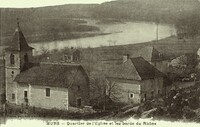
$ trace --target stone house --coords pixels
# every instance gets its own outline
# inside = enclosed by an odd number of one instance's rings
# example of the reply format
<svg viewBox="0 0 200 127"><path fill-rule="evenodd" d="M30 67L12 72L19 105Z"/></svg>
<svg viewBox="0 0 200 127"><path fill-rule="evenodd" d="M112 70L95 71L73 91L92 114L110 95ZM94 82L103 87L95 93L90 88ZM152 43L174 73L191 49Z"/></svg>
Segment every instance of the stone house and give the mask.
<svg viewBox="0 0 200 127"><path fill-rule="evenodd" d="M112 100L123 103L132 104L130 103L136 104L148 99L154 98L155 96L160 95L164 93L163 79L164 75L152 65L143 58L142 57L139 57L135 58L131 58L129 59L121 65L113 68L108 71L106 76L108 83L107 89L107 93L111 98Z"/></svg>
<svg viewBox="0 0 200 127"><path fill-rule="evenodd" d="M14 102L19 105L19 104L26 103L31 106L47 108L69 109L68 108L69 106L76 107L81 107L85 105L88 105L89 99L88 101L89 95L89 80L86 73L85 72L81 65L77 64L72 64L44 63L40 63L40 65L36 65L28 70L24 71L17 75L14 81L17 82L15 91L16 95L15 99L12 98L12 102ZM24 100L27 99L27 102ZM40 98L39 100L37 99Z"/></svg>
<svg viewBox="0 0 200 127"><path fill-rule="evenodd" d="M5 75L6 87L6 99L8 103L12 103L18 105L26 105L43 108L49 109L54 108L58 109L67 110L70 106L75 107L81 107L89 104L89 80L88 76L83 68L80 64L70 63L64 63L66 64L60 63L32 63L33 57L32 52L33 48L29 46L20 28L19 22L12 41L8 47L5 52L5 69L6 77Z"/></svg>

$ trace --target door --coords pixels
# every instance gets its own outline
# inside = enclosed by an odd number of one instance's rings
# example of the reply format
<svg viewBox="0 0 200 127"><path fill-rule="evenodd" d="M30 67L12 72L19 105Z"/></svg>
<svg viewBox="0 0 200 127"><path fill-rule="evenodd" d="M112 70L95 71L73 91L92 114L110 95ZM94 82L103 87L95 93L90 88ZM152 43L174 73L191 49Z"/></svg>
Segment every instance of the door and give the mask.
<svg viewBox="0 0 200 127"><path fill-rule="evenodd" d="M82 103L81 105L82 101L81 103L81 98L78 98L77 101L77 107L81 107Z"/></svg>
<svg viewBox="0 0 200 127"><path fill-rule="evenodd" d="M24 97L25 103L28 103L28 91L24 91Z"/></svg>
<svg viewBox="0 0 200 127"><path fill-rule="evenodd" d="M144 97L144 103L147 99L147 96L145 92Z"/></svg>

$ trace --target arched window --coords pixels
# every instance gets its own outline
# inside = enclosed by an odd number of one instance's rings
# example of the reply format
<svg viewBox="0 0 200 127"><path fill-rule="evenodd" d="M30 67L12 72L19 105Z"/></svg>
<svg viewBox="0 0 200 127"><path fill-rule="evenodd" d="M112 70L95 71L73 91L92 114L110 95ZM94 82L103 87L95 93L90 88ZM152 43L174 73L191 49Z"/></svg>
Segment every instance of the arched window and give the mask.
<svg viewBox="0 0 200 127"><path fill-rule="evenodd" d="M14 56L11 52L10 59L10 64L14 64L15 60L14 62Z"/></svg>
<svg viewBox="0 0 200 127"><path fill-rule="evenodd" d="M28 63L29 62L28 58L28 54L27 53L24 55L24 59L25 63Z"/></svg>

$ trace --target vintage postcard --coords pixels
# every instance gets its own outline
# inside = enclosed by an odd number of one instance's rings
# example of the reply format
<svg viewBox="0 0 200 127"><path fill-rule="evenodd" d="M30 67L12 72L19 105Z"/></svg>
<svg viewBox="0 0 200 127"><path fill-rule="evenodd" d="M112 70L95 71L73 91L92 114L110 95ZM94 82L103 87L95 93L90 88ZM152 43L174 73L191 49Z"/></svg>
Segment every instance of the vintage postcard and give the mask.
<svg viewBox="0 0 200 127"><path fill-rule="evenodd" d="M200 126L200 0L47 0L0 0L0 126L11 127L34 126L49 127L53 126L64 127L68 126L73 127L90 127L94 126L105 127L113 126L124 127L130 126L139 127L167 127L172 126L195 127Z"/></svg>

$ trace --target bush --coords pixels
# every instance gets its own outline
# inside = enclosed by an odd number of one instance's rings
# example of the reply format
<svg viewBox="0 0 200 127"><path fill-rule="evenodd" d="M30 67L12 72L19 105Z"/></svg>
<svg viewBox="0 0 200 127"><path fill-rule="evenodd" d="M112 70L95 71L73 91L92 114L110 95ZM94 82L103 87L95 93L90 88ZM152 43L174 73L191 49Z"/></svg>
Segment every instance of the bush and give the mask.
<svg viewBox="0 0 200 127"><path fill-rule="evenodd" d="M184 107L183 110L183 115L186 119L190 119L195 117L196 116L195 112L188 107Z"/></svg>

